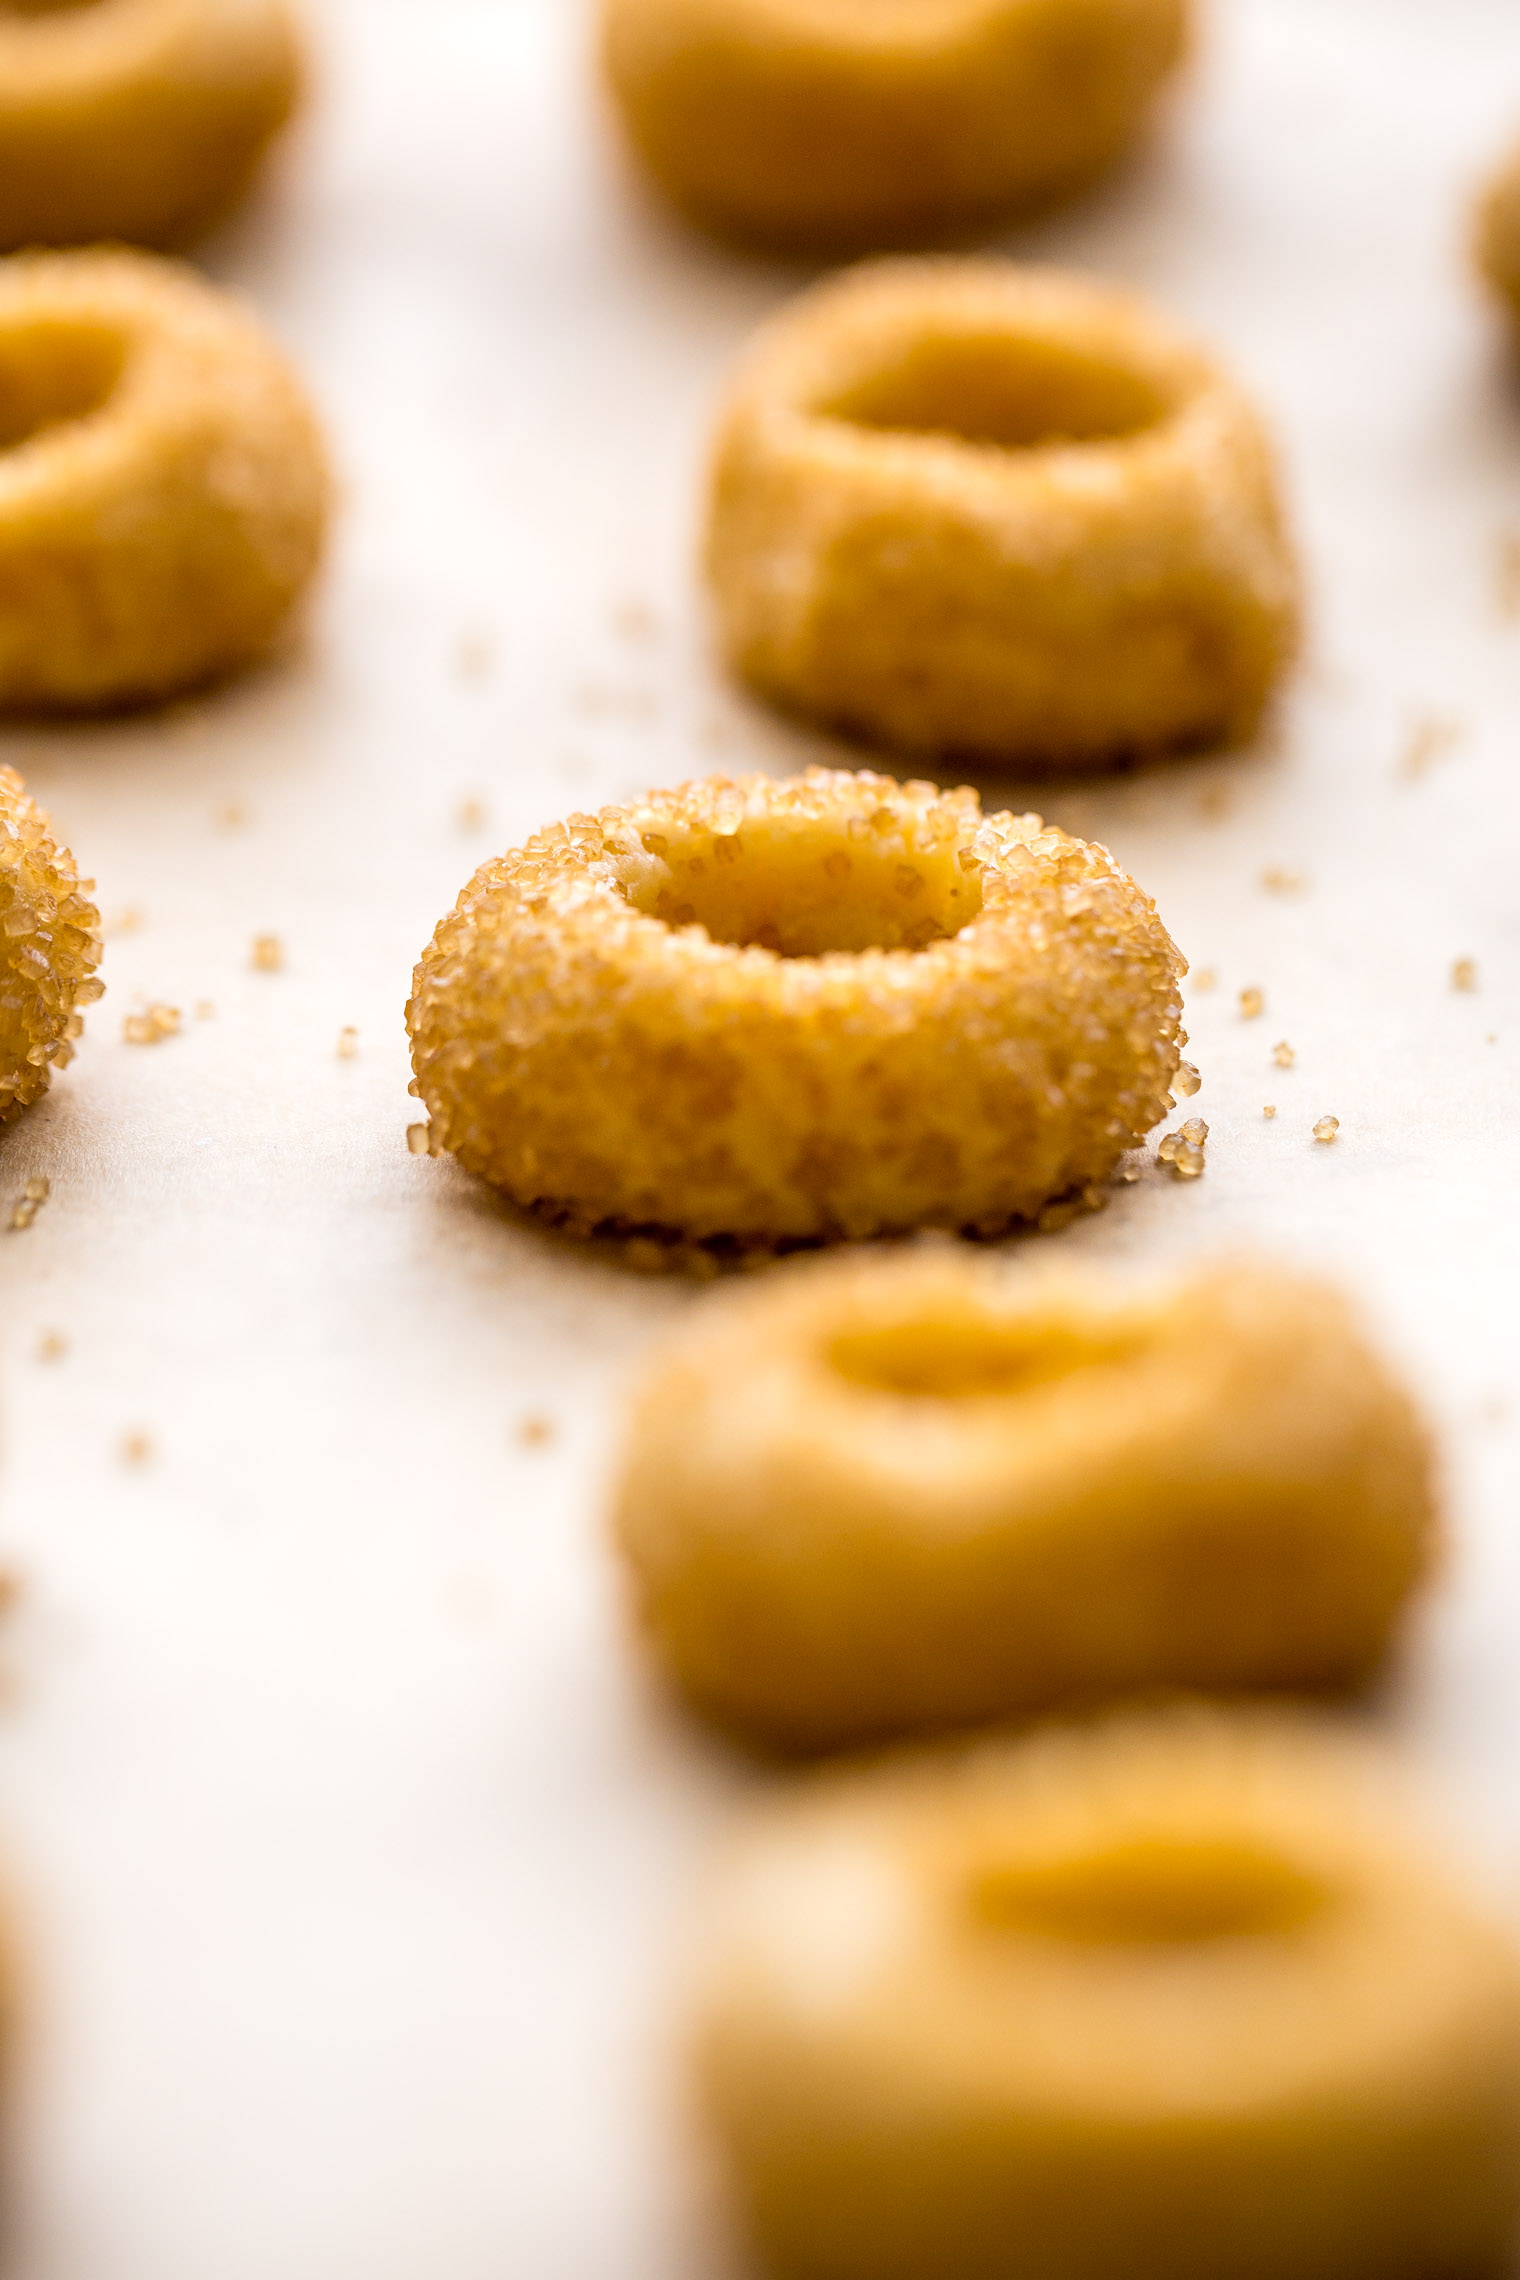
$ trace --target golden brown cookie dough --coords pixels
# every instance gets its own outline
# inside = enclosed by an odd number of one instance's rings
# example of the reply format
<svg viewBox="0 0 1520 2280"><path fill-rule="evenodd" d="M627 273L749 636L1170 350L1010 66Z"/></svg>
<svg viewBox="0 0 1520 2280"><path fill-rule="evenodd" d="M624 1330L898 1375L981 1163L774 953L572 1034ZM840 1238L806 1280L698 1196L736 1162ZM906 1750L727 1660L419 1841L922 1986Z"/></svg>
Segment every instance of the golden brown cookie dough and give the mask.
<svg viewBox="0 0 1520 2280"><path fill-rule="evenodd" d="M942 1225L996 1228L1098 1179L1165 1113L1180 1051L1179 957L1150 901L1104 850L1011 814L981 815L975 793L817 768L796 781L707 779L555 826L478 871L418 965L408 1016L418 1092L431 1113L433 1142L515 1199L587 1228L603 1225L766 1244Z"/></svg>
<svg viewBox="0 0 1520 2280"><path fill-rule="evenodd" d="M1490 186L1479 208L1477 251L1480 265L1489 283L1505 303L1512 318L1520 325L1520 148L1516 148Z"/></svg>
<svg viewBox="0 0 1520 2280"><path fill-rule="evenodd" d="M21 778L9 767L0 767L0 1126L10 1121L47 1091L53 1072L68 1065L82 1027L81 1008L102 996L104 987L95 977L101 949L99 912L88 899L94 882L79 878L72 856L55 842L48 818L26 795Z"/></svg>
<svg viewBox="0 0 1520 2280"><path fill-rule="evenodd" d="M631 141L651 175L689 216L728 235L781 248L870 250L943 238L1070 195L1107 169L1139 135L1186 44L1189 0L603 0L604 63Z"/></svg>
<svg viewBox="0 0 1520 2280"><path fill-rule="evenodd" d="M646 1630L665 1669L697 1708L748 1739L784 1749L834 1749L1164 1685L1210 1690L1339 1688L1373 1669L1431 1556L1436 1528L1428 1443L1409 1398L1368 1348L1346 1303L1324 1286L1241 1260L1143 1290L1088 1269L1018 1275L969 1251L938 1246L796 1267L699 1305L654 1362L636 1400L617 1497L616 1529Z"/></svg>
<svg viewBox="0 0 1520 2280"><path fill-rule="evenodd" d="M719 1899L697 2018L700 2088L760 2270L787 2280L1380 2280L1500 2279L1511 2270L1520 2192L1520 1981L1512 1940L1461 1887L1376 1760L1335 1732L1262 1713L1195 1712L1135 1719L914 1759L803 1786L772 1808L737 1854Z"/></svg>
<svg viewBox="0 0 1520 2280"><path fill-rule="evenodd" d="M14 256L0 267L0 709L11 712L104 708L161 699L244 666L268 649L312 577L321 553L330 495L323 446L310 406L282 353L238 301L177 265L144 254L95 252Z"/></svg>
<svg viewBox="0 0 1520 2280"><path fill-rule="evenodd" d="M733 669L767 698L820 722L902 751L970 764L1082 769L1243 736L1257 719L1297 637L1297 583L1266 434L1246 398L1212 361L1134 296L1075 275L996 262L900 261L868 265L813 289L762 328L735 376L717 440L708 505L707 557L723 648Z"/></svg>
<svg viewBox="0 0 1520 2280"><path fill-rule="evenodd" d="M11 0L0 11L0 249L116 240L156 245L176 243L214 219L241 192L297 97L301 61L294 26L284 0Z"/></svg>

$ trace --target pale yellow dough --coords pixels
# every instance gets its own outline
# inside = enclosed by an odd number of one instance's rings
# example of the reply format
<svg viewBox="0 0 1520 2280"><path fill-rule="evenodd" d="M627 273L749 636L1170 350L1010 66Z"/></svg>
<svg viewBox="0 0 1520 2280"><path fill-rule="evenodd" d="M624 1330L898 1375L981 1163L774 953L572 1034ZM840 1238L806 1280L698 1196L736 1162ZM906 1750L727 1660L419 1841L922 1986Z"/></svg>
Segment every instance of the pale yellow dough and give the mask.
<svg viewBox="0 0 1520 2280"><path fill-rule="evenodd" d="M733 377L713 453L705 551L722 647L732 670L776 703L864 740L948 764L1078 770L1245 737L1258 719L1298 638L1298 579L1278 495L1273 451L1260 420L1234 381L1142 300L1086 277L1000 262L920 260L870 264L816 287L763 326Z"/></svg>
<svg viewBox="0 0 1520 2280"><path fill-rule="evenodd" d="M175 244L208 224L239 195L297 98L302 63L294 23L284 0L11 0L0 11L0 250L114 240L153 245Z"/></svg>
<svg viewBox="0 0 1520 2280"><path fill-rule="evenodd" d="M1432 1834L1388 1788L1385 1768L1341 1735L1267 1714L1196 1711L1129 1719L847 1774L781 1797L740 1847L717 1899L695 2022L699 2091L759 2271L781 2280L1469 2280L1500 2280L1512 2271L1520 2196L1520 1983L1513 1940L1447 1870Z"/></svg>
<svg viewBox="0 0 1520 2280"><path fill-rule="evenodd" d="M280 350L240 302L179 265L145 254L114 251L13 256L0 264L0 711L97 710L162 699L247 665L268 650L310 582L321 557L330 500L323 442L305 394Z"/></svg>
<svg viewBox="0 0 1520 2280"><path fill-rule="evenodd" d="M417 968L408 1016L418 1092L431 1115L432 1143L515 1198L583 1228L607 1226L762 1244L856 1236L924 1225L999 1227L1106 1173L1166 1111L1180 1052L1180 959L1150 901L1104 850L1011 814L982 815L974 792L815 769L793 781L707 779L554 827L477 871Z"/></svg>
<svg viewBox="0 0 1520 2280"><path fill-rule="evenodd" d="M1374 1669L1431 1557L1437 1533L1428 1440L1415 1409L1335 1291L1264 1266L1236 1260L1143 1290L1089 1268L1022 1272L956 1247L810 1262L700 1304L653 1361L635 1400L616 1496L616 1531L646 1632L665 1670L700 1711L751 1740L782 1749L831 1749L1161 1685L1217 1690L1343 1688Z"/></svg>
<svg viewBox="0 0 1520 2280"><path fill-rule="evenodd" d="M1139 136L1186 44L1190 0L603 0L604 63L629 136L650 174L689 216L729 236L792 249L878 249L954 235L1072 194L1108 168Z"/></svg>

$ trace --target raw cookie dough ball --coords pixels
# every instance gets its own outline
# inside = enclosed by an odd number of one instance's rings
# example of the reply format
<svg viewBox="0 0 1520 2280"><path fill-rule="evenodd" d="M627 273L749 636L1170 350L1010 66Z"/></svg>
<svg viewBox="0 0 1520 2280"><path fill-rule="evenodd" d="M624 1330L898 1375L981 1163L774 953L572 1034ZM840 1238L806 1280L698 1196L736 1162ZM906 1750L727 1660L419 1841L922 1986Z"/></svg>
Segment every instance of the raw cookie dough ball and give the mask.
<svg viewBox="0 0 1520 2280"><path fill-rule="evenodd" d="M300 55L291 16L281 0L11 0L0 12L0 249L109 240L172 244L207 224L243 190L272 136L290 114L299 87Z"/></svg>
<svg viewBox="0 0 1520 2280"><path fill-rule="evenodd" d="M164 698L248 664L268 648L313 576L321 551L330 495L322 442L309 404L280 350L238 301L177 265L146 255L112 251L14 256L0 267L0 709L13 712L105 708Z"/></svg>
<svg viewBox="0 0 1520 2280"><path fill-rule="evenodd" d="M802 1789L774 1807L732 1864L699 2007L701 2090L762 2270L792 2280L1501 2280L1511 2271L1520 2193L1520 1984L1512 1942L1446 1874L1428 1836L1378 1781L1383 1770L1341 1737L1263 1714L1169 1714L878 1768Z"/></svg>
<svg viewBox="0 0 1520 2280"><path fill-rule="evenodd" d="M734 380L716 446L708 506L707 563L730 666L763 695L810 718L905 752L976 764L1074 770L1244 736L1257 719L1297 639L1297 579L1277 497L1273 455L1259 419L1233 381L1137 298L1078 276L996 262L899 261L870 265L815 288L762 328Z"/></svg>
<svg viewBox="0 0 1520 2280"><path fill-rule="evenodd" d="M87 898L94 882L80 879L70 853L56 845L48 819L25 794L21 778L10 768L0 766L0 1126L9 1122L47 1090L53 1071L67 1066L83 1024L79 1009L99 998L104 988L95 977L101 949L99 913Z"/></svg>
<svg viewBox="0 0 1520 2280"><path fill-rule="evenodd" d="M663 1664L696 1707L747 1738L786 1749L830 1749L1160 1685L1218 1689L1346 1687L1374 1668L1432 1552L1435 1524L1429 1445L1409 1399L1366 1345L1345 1301L1324 1286L1241 1261L1143 1291L1088 1269L1015 1276L1004 1263L941 1247L797 1267L699 1305L653 1364L634 1407L615 1520L647 1631Z"/></svg>
<svg viewBox="0 0 1520 2280"><path fill-rule="evenodd" d="M517 1200L573 1222L768 1245L938 1225L997 1228L1106 1173L1166 1111L1180 1053L1180 960L1151 903L1103 849L1042 828L1037 816L981 815L975 793L819 769L796 781L707 779L554 827L478 870L418 966L408 1016L418 1093L431 1113L433 1142Z"/></svg>
<svg viewBox="0 0 1520 2280"><path fill-rule="evenodd" d="M1520 148L1516 149L1489 189L1479 211L1478 257L1486 278L1506 304L1513 319L1520 325Z"/></svg>
<svg viewBox="0 0 1520 2280"><path fill-rule="evenodd" d="M729 235L781 247L876 249L955 234L1071 194L1102 172L1135 140L1185 46L1189 0L603 0L606 68L633 144L653 177L690 216Z"/></svg>

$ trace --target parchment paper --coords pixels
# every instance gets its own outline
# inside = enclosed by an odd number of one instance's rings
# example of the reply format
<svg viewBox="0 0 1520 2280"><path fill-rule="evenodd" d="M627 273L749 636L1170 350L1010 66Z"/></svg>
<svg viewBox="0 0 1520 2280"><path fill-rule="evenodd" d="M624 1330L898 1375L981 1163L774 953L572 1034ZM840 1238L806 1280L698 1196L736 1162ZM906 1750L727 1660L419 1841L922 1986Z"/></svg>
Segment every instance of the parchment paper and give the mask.
<svg viewBox="0 0 1520 2280"><path fill-rule="evenodd" d="M752 711L712 670L691 551L705 423L729 355L802 273L729 258L667 222L627 175L594 97L578 0L322 0L319 99L256 202L202 257L257 301L304 367L330 422L347 494L336 558L305 644L275 669L163 720L0 736L101 888L110 983L74 1069L0 1145L0 1194L45 1174L53 1197L25 1234L0 1234L3 1555L25 1585L1 1643L0 1828L29 1957L33 2056L23 2081L16 2273L29 2280L709 2280L721 2270L658 2059L666 1984L693 1875L758 1779L666 1709L626 1639L600 1538L603 1477L626 1374L693 1293L521 1225L445 1163L409 1158L403 1007L413 958L474 864L554 816L714 767L792 768L831 749ZM1051 1243L1140 1265L1246 1244L1338 1273L1421 1384L1447 1436L1457 1556L1385 1719L1431 1767L1520 1891L1520 1579L1517 1575L1520 627L1502 609L1502 545L1520 526L1520 393L1464 260L1468 191L1520 120L1520 12L1492 0L1212 0L1206 49L1153 150L1081 208L1008 238L1010 251L1103 269L1154 293L1234 361L1277 425L1312 581L1314 639L1277 729L1254 750L1083 789L993 787L1115 847L1215 988L1190 998L1210 1168L1193 1187L1150 1177ZM121 1041L138 997L181 1006L185 1033L153 1049ZM251 940L280 935L285 971L251 971Z"/></svg>

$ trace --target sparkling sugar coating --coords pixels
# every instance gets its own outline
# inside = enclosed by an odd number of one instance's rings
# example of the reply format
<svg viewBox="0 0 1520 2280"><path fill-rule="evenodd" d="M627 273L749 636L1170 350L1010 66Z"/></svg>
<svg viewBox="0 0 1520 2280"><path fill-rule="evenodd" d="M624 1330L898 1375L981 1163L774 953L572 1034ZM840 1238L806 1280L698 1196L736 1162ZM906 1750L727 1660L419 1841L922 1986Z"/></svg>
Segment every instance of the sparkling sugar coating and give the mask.
<svg viewBox="0 0 1520 2280"><path fill-rule="evenodd" d="M1104 1176L1164 1115L1181 1048L1180 958L1149 900L1106 851L1025 816L982 816L975 792L817 768L795 781L709 779L554 826L477 871L418 966L408 1015L418 1094L430 1113L432 1142L517 1200L574 1224L766 1243L856 1237L929 1225L993 1232Z"/></svg>
<svg viewBox="0 0 1520 2280"><path fill-rule="evenodd" d="M20 776L0 766L0 1125L10 1121L45 1092L54 1070L67 1066L83 1024L80 1009L101 996L103 987L95 977L101 953L100 914L88 897L94 883L79 877L71 855L56 844L47 817L25 794Z"/></svg>

